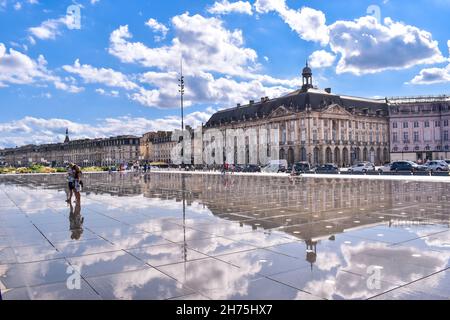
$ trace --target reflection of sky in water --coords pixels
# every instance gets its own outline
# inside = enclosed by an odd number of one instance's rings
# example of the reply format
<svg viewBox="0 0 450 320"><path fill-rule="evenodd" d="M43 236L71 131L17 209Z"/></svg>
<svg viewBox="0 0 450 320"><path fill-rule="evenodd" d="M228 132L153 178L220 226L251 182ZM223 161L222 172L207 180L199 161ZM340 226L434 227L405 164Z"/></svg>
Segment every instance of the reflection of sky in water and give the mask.
<svg viewBox="0 0 450 320"><path fill-rule="evenodd" d="M0 284L4 290L61 283L66 280L62 275L62 266L72 263L80 266L85 279L102 297L126 299L152 298L161 299L197 293L214 299L265 298L303 299L307 297L333 299L361 299L373 297L401 286L410 290L445 298L450 297L450 289L441 283L450 277L444 270L450 266L449 199L450 184L436 183L385 181L302 179L293 181L282 178L200 176L161 174L146 176L97 174L85 176L86 189L82 196L83 233L79 242L70 238L69 221L69 208L65 205L64 176L0 177L0 199L7 199L0 209ZM381 272L381 288L371 289L367 285L370 275L366 271L373 265ZM62 286L54 286L61 297L67 297ZM426 281L421 288L412 283ZM62 261L63 265L49 262Z"/></svg>

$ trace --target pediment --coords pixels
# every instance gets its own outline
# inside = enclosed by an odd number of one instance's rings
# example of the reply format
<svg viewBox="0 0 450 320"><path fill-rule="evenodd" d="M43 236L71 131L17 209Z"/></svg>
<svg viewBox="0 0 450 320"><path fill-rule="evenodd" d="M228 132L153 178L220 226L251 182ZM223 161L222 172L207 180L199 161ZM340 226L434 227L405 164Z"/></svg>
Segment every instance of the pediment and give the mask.
<svg viewBox="0 0 450 320"><path fill-rule="evenodd" d="M323 111L324 114L343 115L347 116L351 116L353 115L344 108L336 104L333 104L329 106Z"/></svg>
<svg viewBox="0 0 450 320"><path fill-rule="evenodd" d="M270 113L269 118L283 117L284 116L293 115L294 113L282 105L277 108Z"/></svg>

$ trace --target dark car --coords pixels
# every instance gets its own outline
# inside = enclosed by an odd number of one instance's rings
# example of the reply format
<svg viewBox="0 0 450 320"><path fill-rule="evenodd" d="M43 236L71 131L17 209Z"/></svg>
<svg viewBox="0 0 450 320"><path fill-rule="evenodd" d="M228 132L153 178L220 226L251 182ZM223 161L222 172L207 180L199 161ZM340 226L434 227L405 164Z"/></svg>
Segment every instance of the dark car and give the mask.
<svg viewBox="0 0 450 320"><path fill-rule="evenodd" d="M304 173L313 173L314 171L311 166L309 162L298 162L294 164L292 173L298 175Z"/></svg>
<svg viewBox="0 0 450 320"><path fill-rule="evenodd" d="M261 172L261 170L260 166L256 165L248 164L250 165L246 165L243 169L243 172Z"/></svg>
<svg viewBox="0 0 450 320"><path fill-rule="evenodd" d="M334 164L326 164L324 165L318 166L316 170L316 173L324 173L335 174L339 173L339 168Z"/></svg>
<svg viewBox="0 0 450 320"><path fill-rule="evenodd" d="M419 172L424 172L428 170L427 166L419 165L411 161L396 161L392 163L391 168L391 172L412 172L410 173Z"/></svg>

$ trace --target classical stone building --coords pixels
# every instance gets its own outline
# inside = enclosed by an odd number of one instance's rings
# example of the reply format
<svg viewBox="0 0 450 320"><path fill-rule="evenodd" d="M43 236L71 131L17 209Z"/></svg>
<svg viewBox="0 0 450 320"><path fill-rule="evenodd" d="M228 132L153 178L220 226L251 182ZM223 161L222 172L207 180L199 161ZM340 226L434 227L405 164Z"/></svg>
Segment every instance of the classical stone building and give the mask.
<svg viewBox="0 0 450 320"><path fill-rule="evenodd" d="M140 153L139 146L139 138L135 136L122 136L100 139L69 140L68 131L66 131L66 137L64 143L60 143L39 145L29 145L16 148L5 149L0 151L3 162L9 165L16 166L28 166L32 164L42 164L54 166L63 166L70 162L76 163L81 166L95 166L115 165L133 162L139 160Z"/></svg>
<svg viewBox="0 0 450 320"><path fill-rule="evenodd" d="M369 99L333 94L330 89L320 90L312 86L312 73L308 65L302 71L303 81L302 88L279 98L271 99L264 97L259 102L252 101L247 105L241 105L215 113L206 124L204 129L216 128L222 131L241 128L245 130L252 128L256 130L258 138L264 133L277 128L279 147L279 159L286 159L290 164L299 161L308 161L313 164L335 163L341 166L347 166L359 161L369 161L379 164L389 161L389 130L388 107L386 100ZM246 144L245 158L244 162L249 163L249 148ZM232 162L237 159L225 159L225 161ZM265 164L261 159L257 159L259 164ZM267 153L271 152L269 147Z"/></svg>
<svg viewBox="0 0 450 320"><path fill-rule="evenodd" d="M406 160L426 162L427 160L446 159L450 159L450 141L449 136L450 128L449 124L450 120L450 96L437 96L415 97L389 99L390 112L391 150L391 158L394 160Z"/></svg>
<svg viewBox="0 0 450 320"><path fill-rule="evenodd" d="M174 159L172 159L172 153L174 149L178 142L177 138L173 136L173 131L158 131L156 132L150 132L146 133L142 136L140 140L140 144L141 160L149 162L163 162L168 164L172 164ZM193 128L187 125L185 128L185 134L187 131L192 141L194 134ZM191 141L191 149L191 154L193 154L193 144Z"/></svg>
<svg viewBox="0 0 450 320"><path fill-rule="evenodd" d="M145 133L141 139L141 159L146 161L153 162L163 162L169 164L171 163L171 151L175 146L177 142L172 140L172 131L159 131L157 132L151 132Z"/></svg>

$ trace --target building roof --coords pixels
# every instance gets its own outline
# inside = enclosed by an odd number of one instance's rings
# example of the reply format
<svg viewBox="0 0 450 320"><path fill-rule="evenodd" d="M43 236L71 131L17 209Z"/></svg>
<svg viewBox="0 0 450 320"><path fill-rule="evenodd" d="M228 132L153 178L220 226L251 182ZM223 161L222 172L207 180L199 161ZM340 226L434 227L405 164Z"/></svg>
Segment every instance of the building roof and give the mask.
<svg viewBox="0 0 450 320"><path fill-rule="evenodd" d="M296 112L300 112L305 111L306 107L310 107L313 110L322 110L334 103L347 109L352 109L357 113L367 110L368 114L376 115L378 111L382 111L384 116L388 114L388 106L385 100L368 99L334 94L324 91L316 89L310 89L305 92L300 89L278 98L272 99L262 99L260 101L219 111L213 115L206 124L207 127L216 126L234 121L243 121L253 119L266 117L282 105L289 110Z"/></svg>

